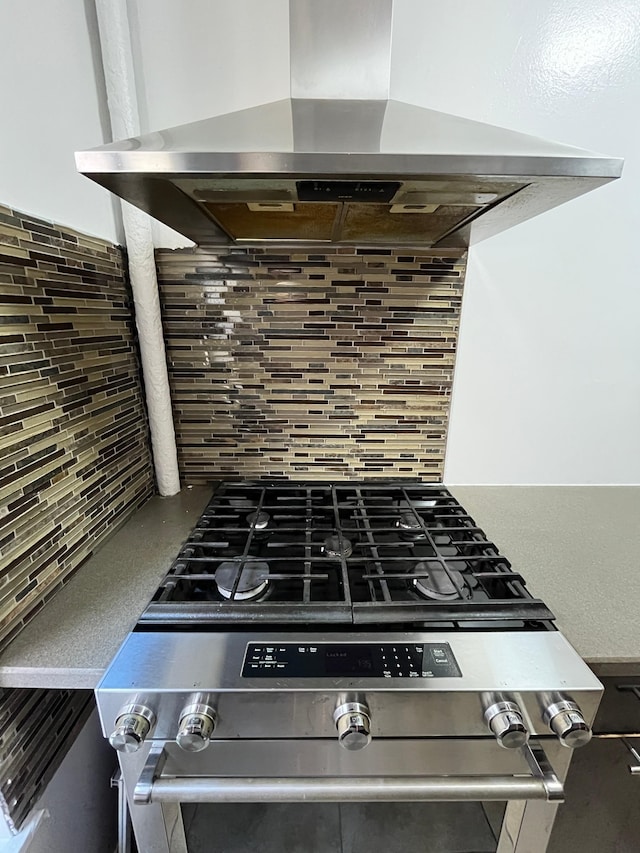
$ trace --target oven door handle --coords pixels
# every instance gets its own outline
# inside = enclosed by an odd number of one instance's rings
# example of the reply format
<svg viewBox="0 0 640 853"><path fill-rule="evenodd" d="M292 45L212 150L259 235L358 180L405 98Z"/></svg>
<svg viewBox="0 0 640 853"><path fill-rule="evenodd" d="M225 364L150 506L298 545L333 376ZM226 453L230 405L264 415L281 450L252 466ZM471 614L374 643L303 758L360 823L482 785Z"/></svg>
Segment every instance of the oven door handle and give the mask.
<svg viewBox="0 0 640 853"><path fill-rule="evenodd" d="M540 745L525 745L522 749L531 770L531 775L362 776L338 777L235 777L163 776L162 772L166 759L164 744L152 746L134 791L134 804L145 804L156 802L225 802L229 803L256 802L290 803L295 802L392 802L541 800L559 802L564 800L563 786L553 769Z"/></svg>

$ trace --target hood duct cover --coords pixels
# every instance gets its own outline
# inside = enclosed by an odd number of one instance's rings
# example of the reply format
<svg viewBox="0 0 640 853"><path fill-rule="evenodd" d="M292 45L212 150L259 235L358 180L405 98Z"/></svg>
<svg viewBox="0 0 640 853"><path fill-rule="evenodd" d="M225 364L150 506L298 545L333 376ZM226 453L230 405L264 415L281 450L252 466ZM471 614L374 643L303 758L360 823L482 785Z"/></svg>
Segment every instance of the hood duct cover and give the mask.
<svg viewBox="0 0 640 853"><path fill-rule="evenodd" d="M201 245L313 245L466 247L621 176L623 161L388 98L392 0L291 0L291 98L76 153L77 170ZM367 27L355 26L355 21L367 20Z"/></svg>

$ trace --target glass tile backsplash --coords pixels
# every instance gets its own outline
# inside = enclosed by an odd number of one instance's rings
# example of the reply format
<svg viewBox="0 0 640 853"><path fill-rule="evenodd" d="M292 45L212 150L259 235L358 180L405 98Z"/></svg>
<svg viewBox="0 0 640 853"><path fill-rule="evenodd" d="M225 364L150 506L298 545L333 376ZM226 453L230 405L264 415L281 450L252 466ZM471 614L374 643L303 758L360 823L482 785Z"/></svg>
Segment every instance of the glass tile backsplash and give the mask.
<svg viewBox="0 0 640 853"><path fill-rule="evenodd" d="M115 526L152 494L153 478L130 295L120 247L0 206L0 647L4 646L64 583Z"/></svg>
<svg viewBox="0 0 640 853"><path fill-rule="evenodd" d="M441 481L466 262L464 251L331 249L312 251L249 249L220 254L204 249L158 250L156 254L181 474L185 482L200 483L222 478L281 478L308 479L416 477L432 481Z"/></svg>

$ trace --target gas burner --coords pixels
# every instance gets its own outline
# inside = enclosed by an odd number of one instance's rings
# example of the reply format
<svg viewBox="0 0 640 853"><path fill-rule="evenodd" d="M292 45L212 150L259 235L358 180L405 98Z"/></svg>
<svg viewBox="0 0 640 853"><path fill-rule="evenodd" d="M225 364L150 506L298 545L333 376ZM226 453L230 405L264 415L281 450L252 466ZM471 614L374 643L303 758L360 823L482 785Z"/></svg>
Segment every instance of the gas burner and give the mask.
<svg viewBox="0 0 640 853"><path fill-rule="evenodd" d="M417 573L426 575L423 577L415 578L412 582L417 592L425 598L434 600L447 601L469 597L470 592L461 573L457 570L449 569L449 573L438 563L434 561L424 561L416 564L413 570Z"/></svg>
<svg viewBox="0 0 640 853"><path fill-rule="evenodd" d="M269 586L269 565L265 562L250 562L241 567L240 560L220 563L215 572L215 580L219 593L226 599L236 601L251 601L263 598L265 592ZM235 595L233 595L233 588L239 572L240 574Z"/></svg>
<svg viewBox="0 0 640 853"><path fill-rule="evenodd" d="M256 511L247 515L246 518L247 523L257 532L264 531L269 524L271 517L267 512L261 511Z"/></svg>
<svg viewBox="0 0 640 853"><path fill-rule="evenodd" d="M411 540L428 538L421 520L412 512L408 511L401 514L400 518L396 522L396 526L400 531L400 535L404 538L413 539Z"/></svg>
<svg viewBox="0 0 640 853"><path fill-rule="evenodd" d="M351 555L353 550L351 541L344 536L340 537L337 533L326 538L322 546L323 553L329 558L338 560L347 558Z"/></svg>

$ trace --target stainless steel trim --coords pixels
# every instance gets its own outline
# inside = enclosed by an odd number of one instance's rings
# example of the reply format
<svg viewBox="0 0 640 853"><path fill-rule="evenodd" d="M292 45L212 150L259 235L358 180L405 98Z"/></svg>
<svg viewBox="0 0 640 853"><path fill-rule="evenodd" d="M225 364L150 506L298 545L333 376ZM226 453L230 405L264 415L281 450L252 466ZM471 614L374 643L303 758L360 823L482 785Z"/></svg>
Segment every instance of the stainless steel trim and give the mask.
<svg viewBox="0 0 640 853"><path fill-rule="evenodd" d="M133 715L139 716L143 718L148 722L150 726L153 726L155 721L155 715L153 711L145 705L139 702L134 701L127 704L121 708L118 714L118 717L122 716Z"/></svg>
<svg viewBox="0 0 640 853"><path fill-rule="evenodd" d="M131 823L122 772L119 767L111 778L111 788L118 788L118 830L117 853L131 853Z"/></svg>
<svg viewBox="0 0 640 853"><path fill-rule="evenodd" d="M498 713L507 712L511 712L520 715L520 710L516 703L508 700L501 700L492 704L486 709L484 714L487 724L489 724L491 719Z"/></svg>
<svg viewBox="0 0 640 853"><path fill-rule="evenodd" d="M157 176L178 177L200 174L204 177L231 174L247 176L286 176L294 180L336 176L346 179L387 179L418 180L435 176L453 180L489 177L493 180L520 178L525 184L536 180L570 178L577 181L598 180L602 183L622 176L622 159L586 153L582 156L563 156L488 154L353 153L261 152L244 152L240 154L227 151L216 152L159 150L153 153L137 148L114 151L106 147L76 153L76 165L79 171L103 184L101 177L135 175L150 178Z"/></svg>
<svg viewBox="0 0 640 853"><path fill-rule="evenodd" d="M187 853L187 844L182 816L182 807L178 803L152 804L138 807L133 800L133 792L146 758L147 747L142 752L124 756L120 753L119 758L131 821L137 849L146 853Z"/></svg>
<svg viewBox="0 0 640 853"><path fill-rule="evenodd" d="M438 180L452 190L457 183L464 188L471 179L478 195L487 183L502 185L507 192L515 177L523 188L503 200L488 204L479 215L456 226L450 234L417 241L392 239L375 233L343 245L432 245L461 248L512 226L621 176L622 160L530 137L393 100L357 100L292 98L111 144L90 151L76 152L78 171L196 241L212 246L229 246L235 243L191 194L199 188L204 193L212 180L233 190L239 179L255 182L255 201L259 201L262 186L267 200L275 185L305 179L337 178L347 180L402 180L406 191L420 189L413 183ZM248 239L243 245L269 245L270 240ZM317 245L317 241L303 241L304 245Z"/></svg>
<svg viewBox="0 0 640 853"><path fill-rule="evenodd" d="M550 725L550 724L554 717L564 711L580 711L579 705L572 701L563 699L553 703L546 708L543 715L543 719L546 725Z"/></svg>
<svg viewBox="0 0 640 853"><path fill-rule="evenodd" d="M365 703L357 701L347 701L337 706L333 714L334 722L337 724L340 717L348 713L354 713L363 714L369 717L370 713L368 706Z"/></svg>
<svg viewBox="0 0 640 853"><path fill-rule="evenodd" d="M635 765L629 765L629 770L632 776L640 776L640 753L630 742L626 737L621 738L622 742L634 759L636 763Z"/></svg>
<svg viewBox="0 0 640 853"><path fill-rule="evenodd" d="M248 642L299 642L300 634L294 630L264 634L255 629L250 633L232 632L204 633L143 632L130 635L102 680L96 692L104 734L108 735L120 707L134 695L144 696L146 703L157 711L157 722L150 736L157 740L174 740L181 711L191 700L196 683L209 697L219 716L213 740L252 738L335 738L334 710L337 704L364 696L371 713L372 738L488 736L484 716L487 694L501 694L508 683L510 699L518 704L531 735L550 734L542 719L542 694L562 690L579 702L588 723L593 721L603 687L559 632L514 632L509 635L509 655L504 654L504 632L388 632L383 635L370 631L305 633L305 642L353 642L449 643L463 676L459 678L242 678L242 665ZM535 661L535 666L524 666L522 661Z"/></svg>
<svg viewBox="0 0 640 853"><path fill-rule="evenodd" d="M538 744L528 744L522 747L522 752L526 759L531 769L533 776L544 781L545 789L547 793L546 800L560 802L564 800L564 791L563 784L560 779L554 771L542 747Z"/></svg>
<svg viewBox="0 0 640 853"><path fill-rule="evenodd" d="M181 714L180 720L190 715L200 714L209 717L215 724L216 715L215 711L210 705L201 703L193 703L184 707Z"/></svg>
<svg viewBox="0 0 640 853"><path fill-rule="evenodd" d="M163 744L159 744L151 747L139 778L136 784L133 797L136 804L145 804L151 802L153 787L160 775L166 762L167 756Z"/></svg>
<svg viewBox="0 0 640 853"><path fill-rule="evenodd" d="M161 776L167 758L164 745L152 747L134 790L134 802L139 805L158 802L379 802L544 800L557 802L563 799L563 785L551 767L541 747L523 747L522 751L532 771L532 776L468 775L423 776L270 777L217 777L195 776L189 777Z"/></svg>
<svg viewBox="0 0 640 853"><path fill-rule="evenodd" d="M463 801L500 801L509 800L550 799L544 783L532 777L519 779L507 777L449 777L417 779L413 777L348 777L326 780L304 778L288 779L223 778L209 779L195 777L184 779L159 779L154 786L152 796L154 802L380 802Z"/></svg>
<svg viewBox="0 0 640 853"><path fill-rule="evenodd" d="M195 682L200 682L202 691L216 696L231 692L264 693L303 692L340 693L350 691L371 693L375 692L428 693L481 691L485 693L504 691L504 681L510 682L509 694L517 702L516 692L549 693L560 690L578 700L576 693L595 691L601 695L602 685L564 637L557 631L532 631L510 632L505 639L505 631L412 631L392 630L381 632L369 630L304 632L304 644L327 643L353 644L364 643L449 643L463 677L398 679L374 678L245 678L240 674L248 643L272 645L301 642L300 629L262 632L259 626L247 631L188 632L150 631L129 634L97 687L98 696L109 693L119 694L121 704L132 694L143 695L148 704L160 684L163 694L178 690L192 696ZM485 733L481 711L479 732ZM535 666L523 666L523 662L535 661ZM507 638L509 654L504 653Z"/></svg>

